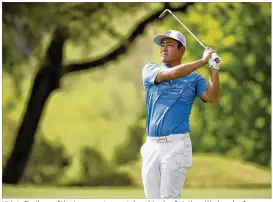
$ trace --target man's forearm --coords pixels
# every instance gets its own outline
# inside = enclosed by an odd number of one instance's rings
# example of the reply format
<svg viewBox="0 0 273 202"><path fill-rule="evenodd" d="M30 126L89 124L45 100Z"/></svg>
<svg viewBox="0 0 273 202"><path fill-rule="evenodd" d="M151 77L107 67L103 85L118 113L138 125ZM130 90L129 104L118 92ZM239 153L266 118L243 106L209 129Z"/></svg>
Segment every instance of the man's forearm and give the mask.
<svg viewBox="0 0 273 202"><path fill-rule="evenodd" d="M193 72L205 64L206 64L206 61L202 59L196 61L184 64L181 64L176 66L172 68L170 68L171 74L172 79L176 79L184 76L189 74Z"/></svg>
<svg viewBox="0 0 273 202"><path fill-rule="evenodd" d="M210 71L210 75L209 84L210 86L208 90L208 96L210 99L211 100L215 102L219 100L220 94L220 88L219 75L219 71L215 69L211 68Z"/></svg>

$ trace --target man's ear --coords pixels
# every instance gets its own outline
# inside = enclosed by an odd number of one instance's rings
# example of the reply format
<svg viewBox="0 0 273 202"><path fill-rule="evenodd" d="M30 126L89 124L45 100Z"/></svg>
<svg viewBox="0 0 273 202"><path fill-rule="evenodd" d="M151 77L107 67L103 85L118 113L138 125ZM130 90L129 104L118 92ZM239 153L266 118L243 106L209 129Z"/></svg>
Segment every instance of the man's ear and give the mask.
<svg viewBox="0 0 273 202"><path fill-rule="evenodd" d="M182 55L183 56L185 52L185 47L180 47L179 50L180 48L179 52L180 51Z"/></svg>

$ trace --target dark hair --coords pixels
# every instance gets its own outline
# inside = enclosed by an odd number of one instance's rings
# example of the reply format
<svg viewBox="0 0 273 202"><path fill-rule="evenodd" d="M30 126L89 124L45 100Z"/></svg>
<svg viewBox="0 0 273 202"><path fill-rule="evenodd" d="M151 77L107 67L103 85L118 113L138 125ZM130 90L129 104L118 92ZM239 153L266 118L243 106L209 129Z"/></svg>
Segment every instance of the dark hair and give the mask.
<svg viewBox="0 0 273 202"><path fill-rule="evenodd" d="M181 42L179 41L177 41L178 45L178 48L182 48L183 46Z"/></svg>

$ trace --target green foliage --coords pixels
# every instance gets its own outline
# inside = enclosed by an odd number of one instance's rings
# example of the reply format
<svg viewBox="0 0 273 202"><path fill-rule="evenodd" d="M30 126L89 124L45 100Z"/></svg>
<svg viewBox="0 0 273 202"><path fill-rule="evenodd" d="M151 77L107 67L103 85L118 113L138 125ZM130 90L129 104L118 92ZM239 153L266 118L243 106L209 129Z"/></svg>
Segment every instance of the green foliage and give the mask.
<svg viewBox="0 0 273 202"><path fill-rule="evenodd" d="M44 134L38 133L36 137L34 146L32 150L30 160L28 163L23 176L19 183L26 184L60 184L64 175L68 168L71 164L72 157L68 153L64 145L58 142L48 140L48 139ZM14 121L10 115L9 110L3 110L3 136L2 138L4 147L2 153L2 167L4 168L6 164L12 148L15 139L16 129L16 121Z"/></svg>
<svg viewBox="0 0 273 202"><path fill-rule="evenodd" d="M131 28L123 19L131 19L127 22L133 23L143 15L145 9L151 7L151 4L139 3L92 2L88 3L84 2L47 2L37 3L5 2L3 5L3 34L4 60L5 68L9 64L17 66L17 61L23 57L28 60L30 56L40 58L42 53L41 46L41 42L54 28L58 27L67 28L69 36L69 42L75 46L79 45L92 52L96 48L100 47L105 41L106 50L120 42L128 33ZM126 26L121 29L122 25L122 21ZM134 15L134 19L130 18ZM120 27L117 29L117 24Z"/></svg>
<svg viewBox="0 0 273 202"><path fill-rule="evenodd" d="M101 154L97 149L90 147L84 147L82 150L80 161L81 165L81 172L82 176L80 180L76 182L73 182L69 185L84 186L101 186L105 185L110 186L117 186L128 185L132 184L132 181L129 176L125 173L116 171L116 168L111 165L108 164Z"/></svg>
<svg viewBox="0 0 273 202"><path fill-rule="evenodd" d="M43 137L39 137L35 143L31 156L30 160L27 165L26 169L20 183L28 184L59 184L60 180L63 176L66 170L69 166L71 162L71 157L67 153L63 145L59 143L55 143L49 141Z"/></svg>
<svg viewBox="0 0 273 202"><path fill-rule="evenodd" d="M76 184L77 179L81 177L81 170L79 167L80 149L85 146L95 147L109 164L115 154L114 149L120 144L125 141L129 125L133 125L140 111L144 111L141 106L143 99L140 71L142 60L150 58L149 52L150 46L146 46L147 54L143 55L140 54L143 47L150 38L144 38L139 41L134 49L129 55L130 57L118 62L114 64L107 65L105 69L98 69L94 71L75 74L66 76L62 81L62 88L50 97L40 124L40 129L48 139L54 142L61 142L65 145L65 149L73 156L73 160L67 171L62 179L61 184L69 184L72 180ZM24 110L24 103L27 101L28 91L31 81L29 78L24 80L22 85L23 93L23 97L17 105L9 110L5 110L11 100L16 99L14 92L14 87L11 82L10 76L5 74L3 83L4 89L10 89L3 92L3 126L5 129L3 133L3 142L5 142L4 152L7 153L6 158L12 146L11 143L15 134L18 123L20 123L20 117ZM127 179L123 174L113 174L116 178ZM137 58L131 59L134 55L139 55ZM72 49L69 55L74 55ZM29 69L29 75L33 73ZM141 139L145 136L141 133ZM11 125L9 118L13 121ZM116 66L120 66L118 70Z"/></svg>
<svg viewBox="0 0 273 202"><path fill-rule="evenodd" d="M16 67L17 64L18 66L18 63L22 62L23 58L19 55L17 54L16 49L17 48L16 43L16 37L17 37L13 30L4 24L2 29L3 31L3 42L2 40L3 46L2 45L3 53L3 65L8 72L12 72L12 68Z"/></svg>
<svg viewBox="0 0 273 202"><path fill-rule="evenodd" d="M90 184L94 183L92 181L96 181L96 177L97 179L99 177L101 172L105 173L108 169L108 166L105 161L101 155L96 149L92 148L88 147L90 148L83 148L82 150L81 159L81 163L83 178L87 178L91 180Z"/></svg>
<svg viewBox="0 0 273 202"><path fill-rule="evenodd" d="M270 11L271 3L213 3L199 4L197 3L185 14L176 13L196 36L206 45L215 48L223 59L220 72L221 92L220 101L216 104L205 104L199 101L195 102L190 120L191 120L191 135L193 142L193 148L194 152L205 152L220 153L232 157L240 157L245 160L250 161L266 166L271 166L271 83L271 13ZM184 62L192 61L201 57L203 49L195 40L184 28L179 26L178 30L185 34L188 41ZM179 25L173 18L169 16L164 23L165 27L174 28ZM202 75L209 79L209 71L206 67L197 71Z"/></svg>
<svg viewBox="0 0 273 202"><path fill-rule="evenodd" d="M115 155L114 157L115 161L118 165L122 165L127 163L131 161L137 160L139 157L139 152L142 145L144 141L143 140L143 135L145 132L145 125L143 124L145 120L145 113L142 113L138 121L134 124L130 126L129 125L128 135L128 139L124 140L126 141L120 145L116 147L115 151Z"/></svg>

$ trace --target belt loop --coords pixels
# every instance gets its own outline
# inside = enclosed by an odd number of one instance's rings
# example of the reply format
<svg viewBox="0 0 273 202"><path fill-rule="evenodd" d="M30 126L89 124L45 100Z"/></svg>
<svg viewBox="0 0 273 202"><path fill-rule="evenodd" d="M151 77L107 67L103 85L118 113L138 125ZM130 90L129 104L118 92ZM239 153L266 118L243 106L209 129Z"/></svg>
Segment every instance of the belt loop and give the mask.
<svg viewBox="0 0 273 202"><path fill-rule="evenodd" d="M168 142L167 139L167 137L165 136L161 137L158 138L158 143L164 143Z"/></svg>

